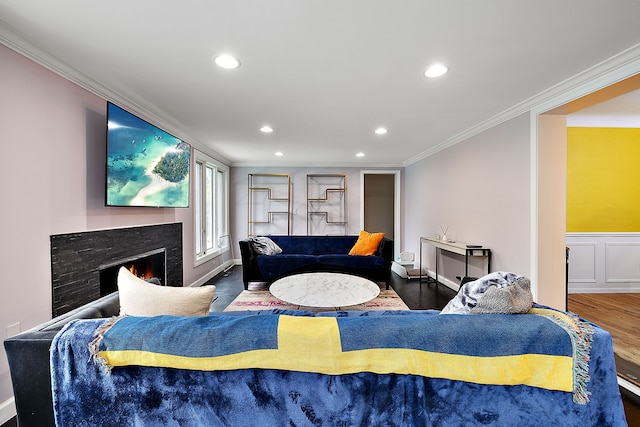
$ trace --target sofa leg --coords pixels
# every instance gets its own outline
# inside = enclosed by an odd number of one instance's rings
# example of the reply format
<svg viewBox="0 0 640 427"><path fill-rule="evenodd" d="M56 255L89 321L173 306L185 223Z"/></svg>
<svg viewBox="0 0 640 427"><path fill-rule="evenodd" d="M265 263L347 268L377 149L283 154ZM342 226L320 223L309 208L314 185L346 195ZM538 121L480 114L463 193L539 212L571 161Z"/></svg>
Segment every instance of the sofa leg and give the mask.
<svg viewBox="0 0 640 427"><path fill-rule="evenodd" d="M248 283L246 280L244 283L243 281L244 287L245 288L243 289L248 290Z"/></svg>

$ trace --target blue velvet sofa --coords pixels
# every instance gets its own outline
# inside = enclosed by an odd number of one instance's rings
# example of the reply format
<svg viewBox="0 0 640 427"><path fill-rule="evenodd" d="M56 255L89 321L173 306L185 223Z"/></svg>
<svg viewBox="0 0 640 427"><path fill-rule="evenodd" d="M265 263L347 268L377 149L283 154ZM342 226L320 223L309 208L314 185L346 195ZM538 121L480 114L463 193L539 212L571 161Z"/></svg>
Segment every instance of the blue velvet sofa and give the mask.
<svg viewBox="0 0 640 427"><path fill-rule="evenodd" d="M260 255L253 246L250 239L246 239L239 242L241 254L244 286L247 290L249 282L270 282L288 275L306 272L339 272L361 276L376 282L384 282L389 289L394 249L392 240L385 237L381 241L377 251L373 256L353 256L348 254L358 239L358 236L302 236L275 235L267 236L282 249L282 253L275 255Z"/></svg>

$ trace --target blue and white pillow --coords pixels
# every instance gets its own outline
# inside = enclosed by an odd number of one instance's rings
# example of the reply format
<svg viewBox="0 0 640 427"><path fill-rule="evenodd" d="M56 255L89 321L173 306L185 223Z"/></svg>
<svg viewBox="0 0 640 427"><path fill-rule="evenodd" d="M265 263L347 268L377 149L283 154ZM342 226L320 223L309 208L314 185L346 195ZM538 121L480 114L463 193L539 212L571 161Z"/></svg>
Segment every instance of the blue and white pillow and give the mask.
<svg viewBox="0 0 640 427"><path fill-rule="evenodd" d="M441 314L478 314L489 313L512 314L528 312L532 306L533 302L529 279L515 273L501 271L488 274L474 281L468 282L461 286L456 296L442 309Z"/></svg>

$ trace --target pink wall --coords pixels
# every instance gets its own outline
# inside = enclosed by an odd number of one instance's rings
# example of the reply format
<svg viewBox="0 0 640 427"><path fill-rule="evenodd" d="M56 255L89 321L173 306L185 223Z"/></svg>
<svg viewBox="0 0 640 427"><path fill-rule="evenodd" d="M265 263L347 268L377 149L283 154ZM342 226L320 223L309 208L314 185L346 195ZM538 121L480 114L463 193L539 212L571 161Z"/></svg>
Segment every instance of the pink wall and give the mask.
<svg viewBox="0 0 640 427"><path fill-rule="evenodd" d="M0 199L2 204L0 226L0 269L2 276L0 283L0 342L8 336L7 328L25 330L51 318L51 280L49 236L53 234L174 222L183 222L184 285L190 285L217 267L218 259L193 269L193 218L191 209L108 208L104 206L104 175L106 120L106 101L100 98L0 44L0 139L3 153L0 171ZM12 396L6 356L3 348L0 352L0 404Z"/></svg>
<svg viewBox="0 0 640 427"><path fill-rule="evenodd" d="M481 244L493 250L492 271L512 271L527 276L530 269L530 254L529 123L528 113L519 116L405 168L405 186L403 214L405 250L415 252L418 258L420 237L441 234L440 226L449 226L448 237L459 241ZM438 272L457 284L456 275L464 274L464 264L454 256L444 260L444 268ZM424 263L431 269L435 268L433 249L424 245ZM472 268L470 274L481 275L483 271Z"/></svg>

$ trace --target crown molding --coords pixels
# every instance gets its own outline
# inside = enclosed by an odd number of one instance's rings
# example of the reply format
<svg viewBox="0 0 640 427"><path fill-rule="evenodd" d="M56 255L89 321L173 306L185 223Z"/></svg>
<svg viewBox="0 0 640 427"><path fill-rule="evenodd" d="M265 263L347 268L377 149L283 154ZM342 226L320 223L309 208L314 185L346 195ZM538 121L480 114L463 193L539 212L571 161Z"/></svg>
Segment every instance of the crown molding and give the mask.
<svg viewBox="0 0 640 427"><path fill-rule="evenodd" d="M142 104L151 105L151 103L136 94L137 101L109 88L100 82L92 78L43 50L38 45L4 22L0 20L0 42L10 49L93 94L133 112L142 118L158 126L188 143L193 147L226 165L230 165L230 161L207 145L192 137L179 126L172 125L166 120L151 111ZM165 117L172 117L160 109ZM178 121L172 118L173 123L179 123Z"/></svg>
<svg viewBox="0 0 640 427"><path fill-rule="evenodd" d="M262 161L258 164L254 162L233 162L229 165L232 167L277 167L284 168L282 167L291 168L340 168L355 168L359 169L376 168L381 168L394 169L403 168L403 164L381 163L372 163L350 162L335 162L328 166L327 164L319 164L311 162L299 163L291 163L276 161Z"/></svg>
<svg viewBox="0 0 640 427"><path fill-rule="evenodd" d="M466 130L407 160L402 165L406 167L470 138L482 132L520 115L531 111L541 113L558 106L559 99L565 99L565 103L600 89L608 84L612 84L634 75L640 73L640 43L632 47L617 54L612 57L593 66L527 99L481 123Z"/></svg>

